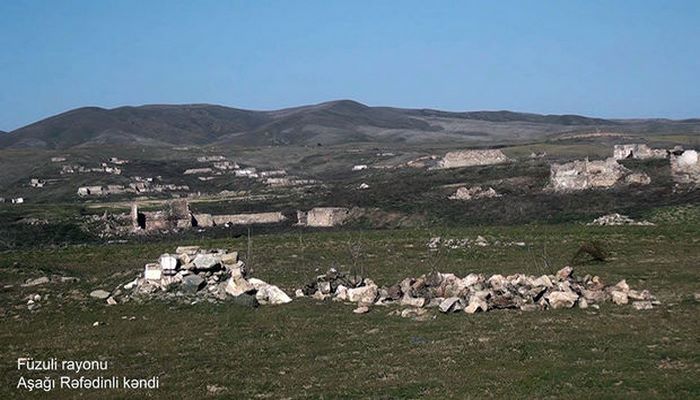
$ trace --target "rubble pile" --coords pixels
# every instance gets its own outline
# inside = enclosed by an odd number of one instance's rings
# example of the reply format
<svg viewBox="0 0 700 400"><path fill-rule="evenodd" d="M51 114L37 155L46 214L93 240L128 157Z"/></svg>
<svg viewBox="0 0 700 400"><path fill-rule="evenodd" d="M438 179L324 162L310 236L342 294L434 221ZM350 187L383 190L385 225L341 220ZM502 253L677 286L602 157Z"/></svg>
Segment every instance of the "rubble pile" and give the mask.
<svg viewBox="0 0 700 400"><path fill-rule="evenodd" d="M572 268L567 266L553 275L536 276L521 274L505 276L498 274L490 276L472 273L462 279L451 273L432 272L416 278L407 278L389 287L379 287L367 278L349 277L332 269L326 274L320 276L313 282L296 292L298 296L309 295L318 300L330 299L358 304L355 313L367 313L371 306L396 304L415 309L435 308L444 313L449 313L461 311L470 314L499 309L515 309L530 311L579 307L583 309L588 307L599 308L599 304L610 301L617 305L630 304L637 310L650 309L660 304L650 292L632 290L624 279L613 286L605 285L598 276L575 277ZM412 318L426 313L404 310L396 314Z"/></svg>
<svg viewBox="0 0 700 400"><path fill-rule="evenodd" d="M216 302L232 299L238 303L250 306L261 304L282 304L290 302L291 298L278 287L249 276L244 262L238 259L238 253L220 249L204 250L197 246L182 246L177 248L174 254L162 254L157 263L146 264L142 275L130 282L119 286L114 291L92 297L105 299L109 305L128 302L132 300L143 301L152 299L175 300L192 303L201 301Z"/></svg>
<svg viewBox="0 0 700 400"><path fill-rule="evenodd" d="M505 247L514 246L526 246L526 242L514 242L495 240L490 241L479 234L475 239L466 238L458 239L453 238L445 239L441 237L434 237L429 240L427 244L426 244L429 250L434 251L438 250L440 247L444 247L452 249L473 247L501 246Z"/></svg>
<svg viewBox="0 0 700 400"><path fill-rule="evenodd" d="M454 200L471 200L487 198L501 197L501 194L499 194L491 187L484 189L480 186L476 186L471 188L463 187L458 188L456 192L449 197L449 199Z"/></svg>
<svg viewBox="0 0 700 400"><path fill-rule="evenodd" d="M319 300L324 300L331 297L334 301L345 301L357 303L358 307L353 311L356 313L365 313L369 311L369 307L373 305L381 295L387 295L388 293L380 293L379 287L371 280L358 275L340 272L332 267L327 273L317 276L315 280L308 283L301 289L297 289L295 295L298 297L310 296L314 299Z"/></svg>
<svg viewBox="0 0 700 400"><path fill-rule="evenodd" d="M616 213L605 215L600 217L587 224L588 225L612 226L627 225L648 226L652 226L656 224L646 221L637 221L627 216Z"/></svg>

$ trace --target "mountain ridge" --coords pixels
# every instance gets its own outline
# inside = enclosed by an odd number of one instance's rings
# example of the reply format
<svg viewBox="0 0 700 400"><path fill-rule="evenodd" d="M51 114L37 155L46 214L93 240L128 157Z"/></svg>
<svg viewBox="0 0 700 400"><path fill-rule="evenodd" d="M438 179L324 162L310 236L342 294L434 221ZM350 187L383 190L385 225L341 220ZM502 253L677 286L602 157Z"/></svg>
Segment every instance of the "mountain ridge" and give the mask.
<svg viewBox="0 0 700 400"><path fill-rule="evenodd" d="M137 106L122 106L110 109L92 106L81 107L48 117L12 131L0 137L0 148L38 148L59 149L81 146L134 143L145 145L205 145L223 143L248 146L330 144L361 142L409 142L416 143L442 141L522 141L546 137L553 134L583 131L612 130L625 132L700 133L700 119L671 120L665 119L639 119L631 120L595 118L578 115L547 115L506 111L470 111L458 112L429 109L411 109L392 107L373 107L351 100L337 100L322 103L274 110L250 110L211 104L152 104Z"/></svg>

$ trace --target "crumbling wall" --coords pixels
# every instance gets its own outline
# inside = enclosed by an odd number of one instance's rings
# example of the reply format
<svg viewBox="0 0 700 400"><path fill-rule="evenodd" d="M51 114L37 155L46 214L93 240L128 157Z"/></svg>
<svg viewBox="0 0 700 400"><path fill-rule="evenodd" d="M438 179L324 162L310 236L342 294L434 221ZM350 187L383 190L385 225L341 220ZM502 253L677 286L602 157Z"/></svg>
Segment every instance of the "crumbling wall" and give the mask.
<svg viewBox="0 0 700 400"><path fill-rule="evenodd" d="M348 208L334 207L317 207L310 210L306 213L305 223L303 222L303 217L299 219L298 224L314 227L330 227L340 225L343 223L348 216L349 212Z"/></svg>
<svg viewBox="0 0 700 400"><path fill-rule="evenodd" d="M472 166L497 164L506 162L509 160L501 150L495 149L493 150L464 150L449 152L438 162L437 168L452 168Z"/></svg>
<svg viewBox="0 0 700 400"><path fill-rule="evenodd" d="M672 175L675 182L683 184L700 184L700 158L696 150L687 150L678 156L672 155L670 160Z"/></svg>
<svg viewBox="0 0 700 400"><path fill-rule="evenodd" d="M556 191L562 191L581 190L601 188L608 188L614 185L630 171L621 165L613 158L609 158L605 160L597 161L582 160L563 164L552 164L550 170L550 177L551 187Z"/></svg>
<svg viewBox="0 0 700 400"><path fill-rule="evenodd" d="M613 156L615 160L630 159L644 159L665 158L668 156L668 152L664 149L653 149L644 144L625 144L621 145L615 145L613 151L614 155Z"/></svg>
<svg viewBox="0 0 700 400"><path fill-rule="evenodd" d="M131 210L130 214L133 228L136 230L142 230L148 232L175 229L184 229L192 227L192 215L188 203L186 199L177 199L171 201L166 210L152 211L146 211L140 212L136 203L132 204Z"/></svg>
<svg viewBox="0 0 700 400"><path fill-rule="evenodd" d="M231 215L215 215L211 216L214 225L223 225L227 224L238 225L263 224L283 222L287 218L280 212L267 212L265 213L237 214Z"/></svg>

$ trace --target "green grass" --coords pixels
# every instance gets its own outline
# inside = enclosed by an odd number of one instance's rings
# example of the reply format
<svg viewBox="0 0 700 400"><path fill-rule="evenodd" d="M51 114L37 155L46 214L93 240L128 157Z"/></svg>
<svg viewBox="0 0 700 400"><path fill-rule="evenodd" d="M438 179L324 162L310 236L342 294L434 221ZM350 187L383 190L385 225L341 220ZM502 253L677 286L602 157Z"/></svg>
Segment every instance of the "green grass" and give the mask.
<svg viewBox="0 0 700 400"><path fill-rule="evenodd" d="M697 398L700 394L700 355L698 305L692 294L700 290L700 233L697 225L680 224L651 227L590 227L577 225L447 228L382 231L345 231L254 235L252 265L255 275L290 292L332 265L346 270L352 262L347 244L361 242L365 252L359 261L374 280L383 285L431 271L431 267L463 275L473 270L488 273L544 273L543 256L556 270L569 260L582 240L604 240L613 255L606 263L589 262L576 267L576 274L597 274L611 284L624 277L633 288L650 289L664 304L651 311L636 311L627 306L604 305L600 310L561 310L538 312L498 311L474 315L437 315L434 320L419 322L388 315L393 308L375 307L368 315L353 315L351 305L301 299L284 306L264 306L252 311L232 305L129 304L109 307L86 296L93 288L111 288L137 274L145 263L185 242L134 242L118 245L88 245L0 253L0 282L11 285L42 274L59 273L81 277L81 283L2 290L0 398L74 398L78 392L20 393L13 389L19 376L14 364L17 357L76 359L103 359L110 362L109 374L139 377L160 376L161 390L150 392L97 391L84 393L81 398L119 399L124 398L322 398L327 399L456 398ZM424 246L429 237L438 235L447 238L473 238L481 234L491 241L525 241L527 247L499 246L445 250L430 258ZM245 237L222 239L201 238L190 243L245 250ZM37 313L27 312L24 297L31 293L49 294L49 298ZM226 388L218 396L207 395L207 384ZM94 320L105 325L92 327Z"/></svg>

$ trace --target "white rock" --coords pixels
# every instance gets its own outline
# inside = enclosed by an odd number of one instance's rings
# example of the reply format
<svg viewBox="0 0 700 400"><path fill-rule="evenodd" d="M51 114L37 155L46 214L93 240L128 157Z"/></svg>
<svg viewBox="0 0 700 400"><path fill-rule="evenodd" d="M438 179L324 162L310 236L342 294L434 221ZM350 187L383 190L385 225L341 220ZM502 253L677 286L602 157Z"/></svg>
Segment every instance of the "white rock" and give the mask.
<svg viewBox="0 0 700 400"><path fill-rule="evenodd" d="M460 299L457 297L450 297L448 298L443 300L439 305L439 310L444 313L447 313L451 311L458 311L456 305L458 305Z"/></svg>
<svg viewBox="0 0 700 400"><path fill-rule="evenodd" d="M570 291L556 291L548 294L547 299L550 305L554 309L565 308L569 308L573 307L577 300L579 296L575 293Z"/></svg>
<svg viewBox="0 0 700 400"><path fill-rule="evenodd" d="M629 300L626 292L618 291L616 290L611 292L613 304L614 303L620 305L628 304Z"/></svg>
<svg viewBox="0 0 700 400"><path fill-rule="evenodd" d="M154 281L158 281L160 280L162 276L162 272L161 268L159 264L150 263L145 265L144 274L144 278L148 280Z"/></svg>
<svg viewBox="0 0 700 400"><path fill-rule="evenodd" d="M295 293L295 297L300 298L305 296L302 289L296 289Z"/></svg>
<svg viewBox="0 0 700 400"><path fill-rule="evenodd" d="M92 291L89 295L91 297L103 300L108 298L110 295L110 293L104 290L100 289Z"/></svg>
<svg viewBox="0 0 700 400"><path fill-rule="evenodd" d="M368 313L369 311L369 307L367 306L360 306L353 310L353 313L357 314L361 314Z"/></svg>
<svg viewBox="0 0 700 400"><path fill-rule="evenodd" d="M628 293L630 289L628 283L627 285L626 280L623 279L614 286L615 290L626 293Z"/></svg>
<svg viewBox="0 0 700 400"><path fill-rule="evenodd" d="M250 292L257 289L254 285L242 277L231 277L226 281L225 291L230 295L235 297L245 293Z"/></svg>
<svg viewBox="0 0 700 400"><path fill-rule="evenodd" d="M478 283L482 280L482 276L472 273L471 273L465 277L462 281L463 285L468 286L466 287L472 286Z"/></svg>
<svg viewBox="0 0 700 400"><path fill-rule="evenodd" d="M633 308L637 310L644 310L653 309L653 306L651 301L634 301L632 304Z"/></svg>
<svg viewBox="0 0 700 400"><path fill-rule="evenodd" d="M488 310L488 306L486 302L482 299L475 296L472 296L469 303L467 307L464 308L464 312L469 314L473 314L479 311L484 312Z"/></svg>
<svg viewBox="0 0 700 400"><path fill-rule="evenodd" d="M366 304L372 304L376 300L378 293L378 287L374 284L371 284L357 288L352 288L347 290L348 301L352 302L356 302Z"/></svg>
<svg viewBox="0 0 700 400"><path fill-rule="evenodd" d="M173 273L177 268L179 262L178 258L172 255L168 254L164 254L159 257L159 262L161 270L166 273Z"/></svg>
<svg viewBox="0 0 700 400"><path fill-rule="evenodd" d="M124 284L123 288L126 290L130 290L134 288L138 283L138 278L128 283Z"/></svg>
<svg viewBox="0 0 700 400"><path fill-rule="evenodd" d="M491 287L497 290L503 288L505 285L507 281L503 276L499 274L495 274L490 277L487 282L488 282Z"/></svg>
<svg viewBox="0 0 700 400"><path fill-rule="evenodd" d="M414 298L409 296L405 296L400 300L400 304L404 306L409 306L419 308L424 306L426 301L425 298Z"/></svg>
<svg viewBox="0 0 700 400"><path fill-rule="evenodd" d="M578 301L578 306L580 309L584 309L588 308L588 303L585 297L580 297Z"/></svg>
<svg viewBox="0 0 700 400"><path fill-rule="evenodd" d="M348 299L348 288L343 285L338 285L337 289L336 287L335 295L334 299L340 301L347 301Z"/></svg>
<svg viewBox="0 0 700 400"><path fill-rule="evenodd" d="M539 287L546 287L550 288L554 286L551 280L548 275L543 275L539 277L532 281L532 286Z"/></svg>
<svg viewBox="0 0 700 400"><path fill-rule="evenodd" d="M270 304L274 305L281 304L285 304L291 302L292 300L286 293L276 286L272 285L268 285L259 289L256 294L256 298L265 301Z"/></svg>

